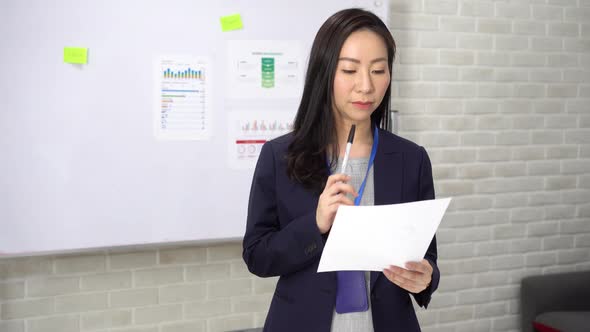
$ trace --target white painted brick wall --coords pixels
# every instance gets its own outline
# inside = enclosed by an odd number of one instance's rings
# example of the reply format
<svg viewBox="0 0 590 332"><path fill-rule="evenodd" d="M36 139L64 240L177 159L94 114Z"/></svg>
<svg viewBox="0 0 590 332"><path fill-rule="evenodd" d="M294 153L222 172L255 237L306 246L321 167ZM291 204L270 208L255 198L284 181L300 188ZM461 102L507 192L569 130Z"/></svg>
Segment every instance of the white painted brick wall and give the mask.
<svg viewBox="0 0 590 332"><path fill-rule="evenodd" d="M431 155L437 196L455 196L438 233L441 282L428 310L417 309L424 331L519 331L519 282L526 275L590 269L590 0L477 1L473 0L391 0L390 26L399 47L394 71L393 108L399 110L400 134L425 146ZM239 242L205 247L158 248L129 252L116 251L74 255L0 260L0 332L82 331L143 332L226 331L262 326L277 278L254 278L243 265Z"/></svg>
<svg viewBox="0 0 590 332"><path fill-rule="evenodd" d="M0 260L0 332L57 331L134 331L166 332L189 331L226 331L260 326L264 320L277 278L261 279L255 278L248 272L241 258L241 243L230 243L205 247L162 248L132 252L106 252L90 254L10 259Z"/></svg>

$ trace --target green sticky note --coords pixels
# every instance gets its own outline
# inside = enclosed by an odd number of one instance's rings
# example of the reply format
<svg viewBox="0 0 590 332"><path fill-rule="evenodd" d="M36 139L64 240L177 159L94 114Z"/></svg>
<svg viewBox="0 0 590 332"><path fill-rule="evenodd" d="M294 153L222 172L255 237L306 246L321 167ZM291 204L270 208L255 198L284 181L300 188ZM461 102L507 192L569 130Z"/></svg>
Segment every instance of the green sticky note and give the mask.
<svg viewBox="0 0 590 332"><path fill-rule="evenodd" d="M220 18L222 29L223 32L241 29L243 28L243 26L240 14L234 14L232 15L224 16Z"/></svg>
<svg viewBox="0 0 590 332"><path fill-rule="evenodd" d="M87 48L71 47L64 47L64 55L63 53L65 63L78 64L86 64L87 62L87 58L88 50Z"/></svg>

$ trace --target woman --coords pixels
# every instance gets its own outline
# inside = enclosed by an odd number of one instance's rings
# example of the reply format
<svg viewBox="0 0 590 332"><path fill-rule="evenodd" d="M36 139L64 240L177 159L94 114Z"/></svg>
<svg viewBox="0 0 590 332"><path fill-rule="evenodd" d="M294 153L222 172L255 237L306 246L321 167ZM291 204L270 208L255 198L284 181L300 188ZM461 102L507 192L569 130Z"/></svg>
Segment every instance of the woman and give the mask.
<svg viewBox="0 0 590 332"><path fill-rule="evenodd" d="M265 331L420 331L410 297L411 293L419 305L426 307L438 285L439 271L436 264L437 252L434 237L422 262L411 262L403 267L390 266L381 272L352 272L362 285L355 293L356 298L365 298L365 304L347 307L345 299L353 289L345 282L349 276L342 272L317 273L318 263L338 206L356 204L367 205L393 204L434 198L431 166L427 153L422 147L379 128L387 128L392 65L395 54L395 43L385 24L372 13L358 9L347 9L334 14L320 28L312 47L302 99L295 119L293 132L268 142L263 146L254 175L250 197L246 231L243 243L243 257L250 271L260 277L280 276L265 323ZM356 134L346 174L337 174L352 123L356 126Z"/></svg>

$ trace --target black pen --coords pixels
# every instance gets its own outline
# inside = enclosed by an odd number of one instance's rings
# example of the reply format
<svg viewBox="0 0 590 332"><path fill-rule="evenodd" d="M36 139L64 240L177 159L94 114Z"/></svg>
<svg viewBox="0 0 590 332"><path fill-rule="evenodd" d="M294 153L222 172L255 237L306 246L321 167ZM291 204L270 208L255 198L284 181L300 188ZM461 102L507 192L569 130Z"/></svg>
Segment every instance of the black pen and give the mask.
<svg viewBox="0 0 590 332"><path fill-rule="evenodd" d="M356 126L353 124L350 129L348 138L345 150L345 154L343 160L341 171L340 173L345 174L346 168L348 161L350 152L354 137L355 131Z"/></svg>

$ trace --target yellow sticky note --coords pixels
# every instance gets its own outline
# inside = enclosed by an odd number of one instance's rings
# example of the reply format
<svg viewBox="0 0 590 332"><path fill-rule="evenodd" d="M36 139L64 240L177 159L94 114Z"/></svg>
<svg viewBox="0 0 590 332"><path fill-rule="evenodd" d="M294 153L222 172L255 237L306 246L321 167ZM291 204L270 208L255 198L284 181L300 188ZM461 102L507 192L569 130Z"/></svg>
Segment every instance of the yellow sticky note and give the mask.
<svg viewBox="0 0 590 332"><path fill-rule="evenodd" d="M234 30L242 29L244 27L243 26L240 14L234 14L232 15L224 16L220 18L223 33L224 32Z"/></svg>
<svg viewBox="0 0 590 332"><path fill-rule="evenodd" d="M86 64L87 62L87 57L88 49L86 48L72 47L64 47L64 55L63 53L64 61L65 63L78 64Z"/></svg>

